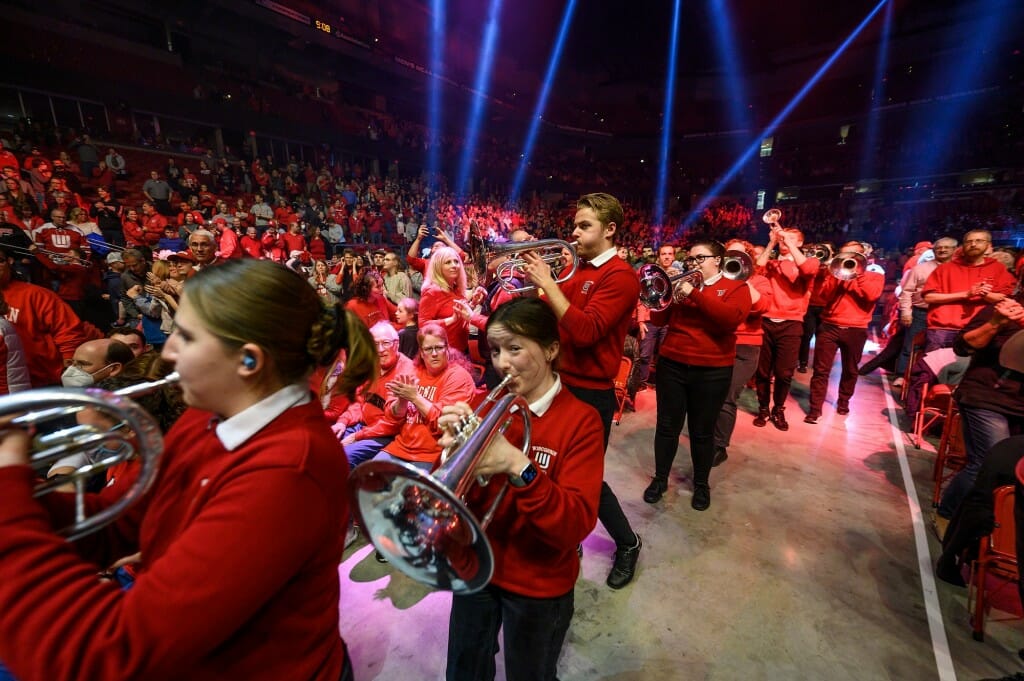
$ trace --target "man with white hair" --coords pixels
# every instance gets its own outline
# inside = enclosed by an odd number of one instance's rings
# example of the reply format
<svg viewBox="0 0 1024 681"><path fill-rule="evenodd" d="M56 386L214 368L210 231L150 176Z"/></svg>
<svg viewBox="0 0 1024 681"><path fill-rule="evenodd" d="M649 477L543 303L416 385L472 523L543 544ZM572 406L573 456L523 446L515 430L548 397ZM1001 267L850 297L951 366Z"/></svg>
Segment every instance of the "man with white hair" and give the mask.
<svg viewBox="0 0 1024 681"><path fill-rule="evenodd" d="M415 368L411 359L398 351L399 336L393 325L385 320L372 325L370 331L376 345L379 357L380 374L371 384L365 393L339 416L332 428L343 444L350 466L354 467L372 458L391 442L405 423L404 419L397 421L388 416L390 404L398 399L384 387L388 382L401 375L415 376Z"/></svg>

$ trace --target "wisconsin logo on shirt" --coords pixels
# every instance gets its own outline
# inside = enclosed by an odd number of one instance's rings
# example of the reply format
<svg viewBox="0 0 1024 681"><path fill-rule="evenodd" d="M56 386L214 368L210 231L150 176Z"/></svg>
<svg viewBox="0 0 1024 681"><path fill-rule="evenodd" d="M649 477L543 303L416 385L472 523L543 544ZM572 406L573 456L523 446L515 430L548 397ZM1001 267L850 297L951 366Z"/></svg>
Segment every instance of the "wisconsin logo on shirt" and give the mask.
<svg viewBox="0 0 1024 681"><path fill-rule="evenodd" d="M537 446L532 446L531 449L532 457L537 467L543 470L547 470L550 466L552 458L553 457L557 456L557 452L548 448Z"/></svg>
<svg viewBox="0 0 1024 681"><path fill-rule="evenodd" d="M591 280L587 280L584 284L581 290L583 294L588 294L590 289L594 282Z"/></svg>
<svg viewBox="0 0 1024 681"><path fill-rule="evenodd" d="M16 324L20 315L20 308L16 308L10 307L7 316L6 314L6 319L13 324Z"/></svg>

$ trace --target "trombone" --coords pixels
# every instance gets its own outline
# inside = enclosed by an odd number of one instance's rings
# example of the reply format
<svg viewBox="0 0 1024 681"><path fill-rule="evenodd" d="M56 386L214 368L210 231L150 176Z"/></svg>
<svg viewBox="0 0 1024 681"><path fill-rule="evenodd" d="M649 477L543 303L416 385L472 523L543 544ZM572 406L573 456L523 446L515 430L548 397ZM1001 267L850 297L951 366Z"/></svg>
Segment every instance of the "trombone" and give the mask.
<svg viewBox="0 0 1024 681"><path fill-rule="evenodd" d="M56 265L62 265L70 262L87 267L92 265L91 261L87 258L81 258L73 256L68 253L49 250L40 248L32 249L14 245L5 245L5 249L15 254L31 258L34 258L38 254L45 256Z"/></svg>
<svg viewBox="0 0 1024 681"><path fill-rule="evenodd" d="M689 282L695 288L703 284L703 276L699 268L696 268L672 275L656 264L647 264L640 267L638 274L640 285L640 303L654 311L664 311L672 303L676 286L685 281ZM753 261L746 252L737 250L728 250L722 260L721 273L725 278L736 281L746 281L753 272Z"/></svg>
<svg viewBox="0 0 1024 681"><path fill-rule="evenodd" d="M484 485L488 482L473 474L474 468L494 438L504 433L516 415L523 421L523 452L530 449L530 421L528 404L522 397L511 393L498 397L512 378L507 376L491 392L473 415L462 420L458 425L454 444L443 451L441 465L431 473L426 473L410 465L394 461L370 461L355 467L349 477L348 488L354 516L378 551L407 576L422 583L459 594L473 593L485 587L493 576L494 558L485 530L508 488L508 481L496 495L490 508L480 521L465 505L464 497L474 483Z"/></svg>

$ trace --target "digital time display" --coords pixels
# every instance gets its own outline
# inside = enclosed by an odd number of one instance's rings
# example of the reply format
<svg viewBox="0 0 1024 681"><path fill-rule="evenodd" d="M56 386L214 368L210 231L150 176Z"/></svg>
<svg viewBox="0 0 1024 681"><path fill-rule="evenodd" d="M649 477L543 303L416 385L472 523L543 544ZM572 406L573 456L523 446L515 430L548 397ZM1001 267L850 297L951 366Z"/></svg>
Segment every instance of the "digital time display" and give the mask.
<svg viewBox="0 0 1024 681"><path fill-rule="evenodd" d="M314 24L315 28L328 34L332 34L333 33L331 25L323 21L319 20L314 20Z"/></svg>

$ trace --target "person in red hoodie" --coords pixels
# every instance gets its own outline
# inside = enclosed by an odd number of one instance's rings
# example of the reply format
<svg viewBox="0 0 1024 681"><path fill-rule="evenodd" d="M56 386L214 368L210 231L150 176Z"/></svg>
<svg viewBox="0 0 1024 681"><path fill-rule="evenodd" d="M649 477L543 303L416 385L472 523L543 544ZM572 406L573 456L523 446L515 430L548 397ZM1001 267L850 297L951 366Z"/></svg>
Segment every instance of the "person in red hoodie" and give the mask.
<svg viewBox="0 0 1024 681"><path fill-rule="evenodd" d="M224 218L216 218L211 225L212 231L217 235L218 245L217 252L220 258L226 260L239 258L243 257L243 250L238 237L234 230L229 226Z"/></svg>
<svg viewBox="0 0 1024 681"><path fill-rule="evenodd" d="M525 274L546 296L559 320L561 364L560 375L565 386L578 398L596 408L604 426L604 445L607 449L612 419L617 406L613 382L620 365L625 339L640 292L639 281L633 269L616 255L615 236L625 219L621 203L614 197L605 193L591 193L578 199L573 232L579 264L574 275L561 284L556 283L549 266L538 253L523 252ZM616 545L615 560L606 582L613 589L622 588L632 581L642 546L642 539L632 528L610 486L603 482L598 517Z"/></svg>
<svg viewBox="0 0 1024 681"><path fill-rule="evenodd" d="M447 657L448 678L493 678L499 628L502 633L505 674L510 681L552 681L574 609L574 587L581 568L576 547L595 527L602 483L604 451L602 421L596 410L566 390L554 368L560 349L559 321L549 306L538 298L518 298L499 307L488 320L487 335L493 364L500 375L512 377L507 389L527 401L532 432L529 452L517 447L520 437L498 435L480 457L473 474L496 477L493 484L473 487L466 497L467 506L481 517L491 506L507 478L509 485L486 530L494 555L494 574L488 585L477 593L452 596ZM448 430L473 411L467 403L445 408L440 421ZM450 430L442 445L454 439Z"/></svg>
<svg viewBox="0 0 1024 681"><path fill-rule="evenodd" d="M127 247L132 248L146 245L145 234L141 226L137 210L131 209L127 211L122 224L125 243Z"/></svg>
<svg viewBox="0 0 1024 681"><path fill-rule="evenodd" d="M345 491L348 469L343 450L308 391L308 375L314 366L330 361L342 347L348 348L348 362L336 390L351 393L375 373L376 357L368 332L354 316L322 306L312 289L292 272L275 263L242 258L199 273L189 281L162 357L174 363L188 408L167 434L159 477L144 499L104 530L72 545L53 531L75 517L75 498L57 493L34 499L36 473L28 463L29 433L7 429L0 450L0 658L19 679L220 679L330 681L351 678L350 664L338 628L339 576L348 506ZM97 579L97 567L139 552L137 579L130 591ZM101 498L91 497L85 501L93 511L102 506Z"/></svg>
<svg viewBox="0 0 1024 681"><path fill-rule="evenodd" d="M257 236L257 231L255 226L247 226L245 235L241 237L240 242L242 250L246 256L258 259L262 257L262 246L260 240Z"/></svg>
<svg viewBox="0 0 1024 681"><path fill-rule="evenodd" d="M687 421L693 467L693 495L690 506L704 512L710 505L709 477L714 458L714 432L716 420L730 389L736 355L737 329L750 313L752 296L746 283L725 278L721 271L725 248L716 241L698 241L691 246L684 264L687 271L698 269L701 275L699 280L681 279L675 284L673 303L663 311L651 310L652 324L669 327L661 347L656 377L657 419L654 442L655 475L644 493L644 502L657 503L666 491L682 428Z"/></svg>
<svg viewBox="0 0 1024 681"><path fill-rule="evenodd" d="M828 380L837 351L841 353L842 372L838 388L836 414L843 415L849 414L849 401L853 396L858 376L858 368L867 336L867 329L877 302L883 292L885 276L872 266L852 279L843 281L832 275L823 281L821 292L824 305L816 338L808 412L804 421L813 425L820 418L828 387ZM860 242L852 241L842 245L838 257L852 253L864 254L864 247Z"/></svg>

